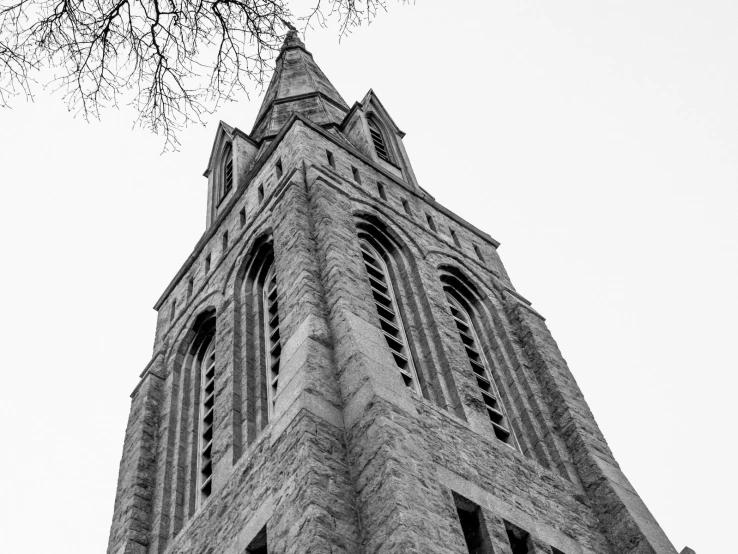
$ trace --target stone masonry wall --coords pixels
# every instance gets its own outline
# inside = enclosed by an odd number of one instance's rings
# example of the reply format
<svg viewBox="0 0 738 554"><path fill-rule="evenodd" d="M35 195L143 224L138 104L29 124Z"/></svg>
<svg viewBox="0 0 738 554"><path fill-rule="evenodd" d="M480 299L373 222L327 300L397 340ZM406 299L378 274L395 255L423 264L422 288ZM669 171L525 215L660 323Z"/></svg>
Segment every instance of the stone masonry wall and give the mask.
<svg viewBox="0 0 738 554"><path fill-rule="evenodd" d="M108 554L145 553L241 554L257 533L266 525L270 553L450 553L467 552L452 495L462 496L480 507L487 540L497 554L511 554L504 526L512 524L530 533L530 553L600 554L673 553L673 548L618 468L541 317L514 291L491 238L436 204L426 193L397 179L340 140L305 120L292 118L267 149L267 159L237 178L237 189L160 302L154 358L134 393L122 460ZM272 241L278 286L282 364L274 414L268 426L256 435L249 433L245 358L239 306L244 271L256 243L266 236ZM215 311L216 388L213 495L198 508L188 500L195 478L189 455L196 429L183 427L185 402L195 384L188 381L186 367L196 319L207 310ZM369 221L396 245L394 269L399 305L422 386L419 394L404 386L379 326L359 247L356 227ZM449 311L439 276L446 267L460 272L478 293L475 308L483 322L479 335L516 437L510 446L496 440Z"/></svg>

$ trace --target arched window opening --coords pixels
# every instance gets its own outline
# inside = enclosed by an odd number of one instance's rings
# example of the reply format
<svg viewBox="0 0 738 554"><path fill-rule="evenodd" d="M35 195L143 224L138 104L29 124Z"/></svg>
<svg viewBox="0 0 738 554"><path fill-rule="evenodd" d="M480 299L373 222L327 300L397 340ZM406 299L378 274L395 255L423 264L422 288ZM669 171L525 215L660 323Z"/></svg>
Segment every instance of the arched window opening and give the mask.
<svg viewBox="0 0 738 554"><path fill-rule="evenodd" d="M199 485L198 504L202 503L211 495L212 491L214 421L215 387L215 351L214 347L215 341L212 335L202 342L196 352L194 360L200 379L200 397L198 433L199 437L198 456L198 467Z"/></svg>
<svg viewBox="0 0 738 554"><path fill-rule="evenodd" d="M274 418L281 366L281 354L282 344L280 330L281 321L278 291L278 284L273 247L269 237L262 237L249 254L243 276L243 282L236 303L238 322L236 348L240 350L243 367L237 378L242 400L240 412L243 416L241 434L246 443L252 443L258 435Z"/></svg>
<svg viewBox="0 0 738 554"><path fill-rule="evenodd" d="M369 129L376 153L379 158L387 162L391 162L392 161L390 157L389 150L385 141L384 136L377 123L370 117L368 120Z"/></svg>
<svg viewBox="0 0 738 554"><path fill-rule="evenodd" d="M485 405L487 414L492 424L495 436L499 440L507 444L513 444L513 437L502 403L499 392L494 382L488 362L481 347L481 343L470 314L470 309L464 305L464 301L456 291L448 286L444 286L449 308L464 348L478 387Z"/></svg>
<svg viewBox="0 0 738 554"><path fill-rule="evenodd" d="M373 297L381 329L392 354L393 358L405 385L415 392L419 394L418 377L408 347L407 337L397 305L397 299L390 279L386 262L368 236L360 236L360 244L365 267L370 283Z"/></svg>
<svg viewBox="0 0 738 554"><path fill-rule="evenodd" d="M221 199L227 195L233 187L233 157L231 144L230 143L226 145L223 153L222 162L222 176Z"/></svg>
<svg viewBox="0 0 738 554"><path fill-rule="evenodd" d="M265 340L265 364L267 388L268 412L269 420L273 418L275 400L278 389L281 355L281 347L277 287L277 282L273 262L267 273L263 287L263 317Z"/></svg>

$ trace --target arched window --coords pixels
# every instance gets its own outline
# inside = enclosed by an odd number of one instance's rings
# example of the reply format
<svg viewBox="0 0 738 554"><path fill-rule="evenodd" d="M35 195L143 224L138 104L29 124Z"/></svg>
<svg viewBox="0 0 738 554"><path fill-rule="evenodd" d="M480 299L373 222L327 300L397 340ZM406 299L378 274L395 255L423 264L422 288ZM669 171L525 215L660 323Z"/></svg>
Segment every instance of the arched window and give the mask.
<svg viewBox="0 0 738 554"><path fill-rule="evenodd" d="M487 414L493 426L495 437L505 443L513 445L514 441L499 393L493 379L489 364L484 354L471 314L471 307L467 305L463 297L454 289L448 285L444 287L450 311L466 353L471 368L474 374L475 380L484 402Z"/></svg>
<svg viewBox="0 0 738 554"><path fill-rule="evenodd" d="M220 199L224 198L230 191L233 187L233 155L231 143L228 143L224 149L221 164L221 190Z"/></svg>
<svg viewBox="0 0 738 554"><path fill-rule="evenodd" d="M408 347L407 336L398 310L396 297L385 260L378 250L381 246L372 244L371 237L361 234L360 239L361 250L366 271L369 279L380 326L398 369L406 386L418 394L419 390L417 374Z"/></svg>
<svg viewBox="0 0 738 554"><path fill-rule="evenodd" d="M281 352L281 347L276 275L273 262L266 275L262 290L263 297L262 308L262 319L264 327L265 345L265 377L267 385L267 392L268 414L270 421L273 417L274 405L278 388Z"/></svg>
<svg viewBox="0 0 738 554"><path fill-rule="evenodd" d="M377 122L372 117L368 117L368 124L371 136L377 156L381 159L387 162L392 162L389 149L385 141L384 136Z"/></svg>
<svg viewBox="0 0 738 554"><path fill-rule="evenodd" d="M212 489L213 459L212 460L214 431L215 377L215 354L214 347L215 341L212 335L205 338L199 346L193 358L196 373L199 377L200 383L198 429L198 484L199 492L197 496L198 506L211 495Z"/></svg>
<svg viewBox="0 0 738 554"><path fill-rule="evenodd" d="M234 341L242 364L241 372L236 372L234 388L239 391L240 405L238 411L239 422L236 441L240 444L251 444L275 416L275 403L278 391L281 362L280 310L278 292L278 282L272 245L269 237L262 237L247 256L235 301L237 324Z"/></svg>

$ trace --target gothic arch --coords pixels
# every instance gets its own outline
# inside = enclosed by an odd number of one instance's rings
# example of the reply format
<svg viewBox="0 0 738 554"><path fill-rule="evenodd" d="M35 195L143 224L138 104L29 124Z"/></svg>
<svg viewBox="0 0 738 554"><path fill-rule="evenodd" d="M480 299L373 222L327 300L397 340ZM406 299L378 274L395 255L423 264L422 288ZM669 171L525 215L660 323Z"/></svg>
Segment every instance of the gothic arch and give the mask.
<svg viewBox="0 0 738 554"><path fill-rule="evenodd" d="M487 360L494 368L497 377L496 384L510 419L510 427L522 452L527 456L536 459L546 467L555 468L566 478L570 478L565 469L563 459L566 455L546 429L546 419L540 415L549 409L536 399L541 397L540 387L535 376L529 372L525 354L521 349L508 321L502 300L496 296L500 293L491 287L483 287L484 282L475 285L476 277L454 265L442 263L438 265L439 278L446 290L451 289L453 296L464 305L475 325L478 337ZM483 289L493 290L494 295L484 295ZM511 402L513 398L517 399L515 403Z"/></svg>
<svg viewBox="0 0 738 554"><path fill-rule="evenodd" d="M186 355L189 343L193 340L200 325L204 318L210 313L215 318L222 300L222 294L218 291L212 291L198 301L196 305L190 304L177 316L175 320L170 326L170 331L179 319L184 319L186 322L177 332L171 344L173 345L166 353L164 359L165 368L172 358Z"/></svg>
<svg viewBox="0 0 738 554"><path fill-rule="evenodd" d="M439 268L439 277L445 293L448 309L467 358L470 374L476 384L495 437L502 442L517 447L517 441L508 416L506 407L509 394L501 395L499 383L503 369L494 354L494 349L488 340L481 339L485 332L484 317L486 310L474 284L460 271L452 266L444 265Z"/></svg>
<svg viewBox="0 0 738 554"><path fill-rule="evenodd" d="M215 205L217 205L233 190L235 183L235 165L233 144L232 140L225 140L220 148L216 163L215 183L214 190L216 194Z"/></svg>
<svg viewBox="0 0 738 554"><path fill-rule="evenodd" d="M263 234L255 239L236 272L234 302L234 390L236 395L234 413L238 414L234 427L234 456L238 458L243 444L250 444L274 417L274 401L278 391L281 349L278 279L275 269L273 242L270 234Z"/></svg>
<svg viewBox="0 0 738 554"><path fill-rule="evenodd" d="M450 377L443 369L448 366L442 349L437 346L440 342L427 295L416 260L418 256L409 250L398 233L374 214L363 212L354 212L358 239L367 241L382 257L395 298L400 319L406 325L401 331L406 338L408 350L412 358L422 396L447 410L451 406L458 406L457 393ZM464 414L455 408L450 408L462 418ZM371 292L376 301L375 291ZM372 283L369 276L370 288Z"/></svg>
<svg viewBox="0 0 738 554"><path fill-rule="evenodd" d="M381 118L376 115L374 111L371 111L366 114L367 126L369 133L369 138L376 156L380 159L394 165L397 165L397 156L393 138L388 131L386 126L381 120Z"/></svg>
<svg viewBox="0 0 738 554"><path fill-rule="evenodd" d="M363 204L363 208L355 208L352 213L355 219L365 222L369 225L373 226L380 232L385 235L394 242L395 247L408 253L416 252L422 257L426 257L418 241L409 233L402 228L391 223L391 218L379 208L367 202L363 199L355 198L351 198L352 202Z"/></svg>
<svg viewBox="0 0 738 554"><path fill-rule="evenodd" d="M242 281L254 254L258 251L259 246L264 242L271 242L272 230L271 226L263 222L257 226L255 231L250 232L251 238L243 243L240 247L238 254L225 273L221 292L225 295L228 290L232 279L236 291ZM242 236L236 239L236 241L240 240Z"/></svg>
<svg viewBox="0 0 738 554"><path fill-rule="evenodd" d="M165 364L170 367L171 381L168 398L163 401L169 404L168 412L167 435L161 438L171 446L164 455L173 459L168 462L173 469L164 476L164 505L170 507L166 523L162 520L162 526L169 525L163 531L172 536L177 534L196 510L203 499L203 494L208 497L211 489L209 481L201 479L202 442L198 434L203 430L201 402L203 398L201 386L195 386L202 382L203 361L206 354L214 356L210 368L213 394L215 389L215 369L214 352L217 310L213 304L205 304L204 308L191 317L171 351ZM213 433L214 407L214 393L211 398L210 433ZM212 441L206 453L209 458L209 471L212 476Z"/></svg>
<svg viewBox="0 0 738 554"><path fill-rule="evenodd" d="M427 257L439 260L435 263L438 273L448 272L455 275L469 285L473 286L479 299L484 299L491 297L493 301L499 309L502 309L503 298L498 275L492 270L488 270L493 274L493 278L485 277L479 272L477 268L464 259L448 252L437 250L432 250L427 253Z"/></svg>

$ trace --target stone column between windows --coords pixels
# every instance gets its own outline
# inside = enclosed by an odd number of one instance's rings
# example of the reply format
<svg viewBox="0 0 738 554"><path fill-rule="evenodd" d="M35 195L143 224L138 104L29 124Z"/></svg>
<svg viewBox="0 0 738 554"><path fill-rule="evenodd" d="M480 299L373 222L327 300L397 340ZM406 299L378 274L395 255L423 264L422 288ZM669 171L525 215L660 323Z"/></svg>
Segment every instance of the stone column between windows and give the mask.
<svg viewBox="0 0 738 554"><path fill-rule="evenodd" d="M279 383L270 431L270 445L285 440L305 425L304 421L319 421L308 436L298 439L305 447L301 448L303 463L298 473L288 478L300 481L293 488L302 491L291 504L278 507L268 527L269 532L273 531L275 551L289 553L314 552L331 552L330 544L345 544L348 552L358 552L360 532L354 506L355 492L348 471L348 456L343 438L343 421L337 380L333 361L331 336L325 319L319 268L301 165L296 159L283 157L285 173L281 188L275 190L268 221L272 230L275 270L277 279L282 347ZM299 127L293 127L295 134L285 138L289 152L301 151ZM290 537L286 530L299 522L301 531L299 537ZM330 450L330 456L318 450L318 446ZM326 490L323 480L329 480L331 486Z"/></svg>
<svg viewBox="0 0 738 554"><path fill-rule="evenodd" d="M358 497L357 502L363 535L363 551L390 554L447 554L453 541L446 524L439 530L438 523L445 520L441 487L425 478L421 469L430 464L416 425L418 417L412 392L404 385L380 330L363 263L350 201L338 182L332 182L315 167L307 167L308 191L323 285L333 339L335 360L343 403L349 459Z"/></svg>

